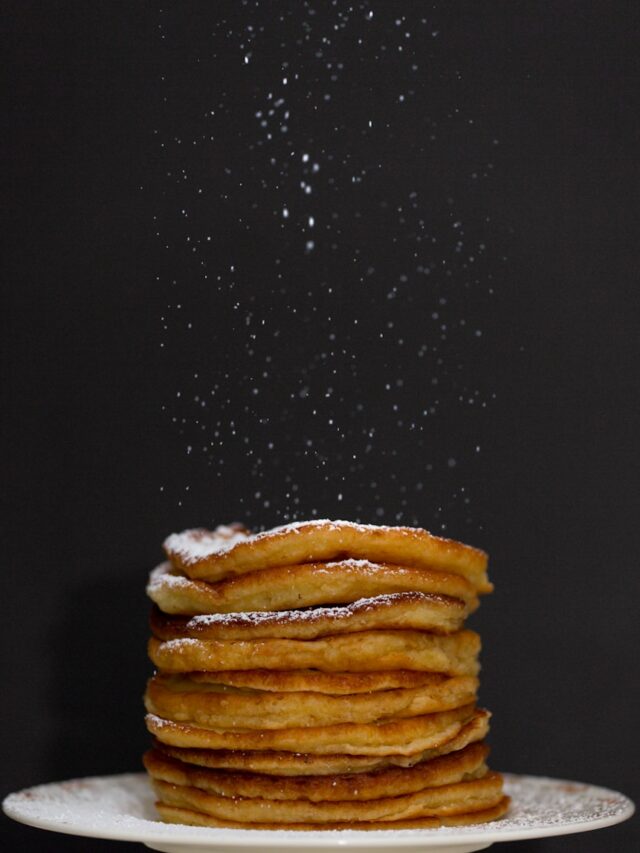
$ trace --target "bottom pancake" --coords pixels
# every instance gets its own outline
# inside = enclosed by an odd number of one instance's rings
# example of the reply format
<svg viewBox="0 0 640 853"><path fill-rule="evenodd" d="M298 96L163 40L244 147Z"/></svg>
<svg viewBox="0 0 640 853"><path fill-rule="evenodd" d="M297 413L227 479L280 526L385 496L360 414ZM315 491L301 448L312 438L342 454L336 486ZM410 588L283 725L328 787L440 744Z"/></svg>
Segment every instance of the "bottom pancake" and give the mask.
<svg viewBox="0 0 640 853"><path fill-rule="evenodd" d="M426 788L410 794L363 801L268 800L260 797L227 797L209 793L195 787L176 785L153 778L154 790L162 803L203 813L219 820L247 823L277 823L322 824L336 822L393 822L419 818L458 815L493 808L503 799L502 778L498 773L487 772L484 776L452 784Z"/></svg>
<svg viewBox="0 0 640 853"><path fill-rule="evenodd" d="M229 828L249 830L284 830L294 831L347 830L370 831L374 830L433 829L445 826L454 827L481 824L500 819L507 813L510 805L510 798L504 795L497 804L489 808L465 814L422 818L389 822L342 822L324 823L245 823L219 820L208 815L188 809L156 801L156 808L163 822L217 828Z"/></svg>

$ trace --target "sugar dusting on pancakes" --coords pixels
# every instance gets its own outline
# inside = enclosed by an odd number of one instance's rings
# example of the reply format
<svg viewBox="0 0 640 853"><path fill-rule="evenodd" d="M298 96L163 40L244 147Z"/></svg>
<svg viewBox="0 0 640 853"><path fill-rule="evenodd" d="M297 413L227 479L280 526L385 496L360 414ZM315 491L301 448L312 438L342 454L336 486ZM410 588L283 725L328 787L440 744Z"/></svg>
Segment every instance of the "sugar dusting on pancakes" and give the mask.
<svg viewBox="0 0 640 853"><path fill-rule="evenodd" d="M348 528L360 531L373 530L392 530L408 535L417 532L423 532L418 528L413 528L390 527L358 523L345 520L315 519L303 521L296 521L253 534L240 524L221 525L211 531L201 528L171 534L163 543L165 551L169 554L176 555L186 565L190 565L208 557L227 553L238 545L259 541L265 538L299 532L301 528L318 527L333 529Z"/></svg>
<svg viewBox="0 0 640 853"><path fill-rule="evenodd" d="M166 562L156 567L151 571L147 588L148 592L160 586L165 587L169 586L175 589L185 589L192 588L195 582L181 574L174 573L170 563Z"/></svg>
<svg viewBox="0 0 640 853"><path fill-rule="evenodd" d="M166 552L178 554L187 563L195 562L213 554L220 554L229 551L238 544L256 538L250 532L240 525L219 525L216 529L211 531L203 528L194 529L172 534L163 543Z"/></svg>
<svg viewBox="0 0 640 853"><path fill-rule="evenodd" d="M373 597L360 599L356 602L345 606L331 607L318 607L305 610L259 611L222 614L218 613L193 616L185 626L188 630L217 625L252 625L295 622L320 622L328 618L335 620L348 620L356 614L381 607L391 607L398 603L409 601L432 602L452 601L436 594L431 595L410 591L412 592L391 593Z"/></svg>

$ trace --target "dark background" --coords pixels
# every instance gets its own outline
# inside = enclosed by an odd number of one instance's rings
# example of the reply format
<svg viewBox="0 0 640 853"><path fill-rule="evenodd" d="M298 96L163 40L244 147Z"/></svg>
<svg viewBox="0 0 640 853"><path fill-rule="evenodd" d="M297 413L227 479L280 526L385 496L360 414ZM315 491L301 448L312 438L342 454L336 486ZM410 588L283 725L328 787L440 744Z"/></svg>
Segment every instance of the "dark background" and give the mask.
<svg viewBox="0 0 640 853"><path fill-rule="evenodd" d="M594 782L638 797L637 437L638 4L598 2L464 4L405 2L31 3L10 3L3 27L11 74L5 118L5 304L2 311L5 565L2 575L2 794L43 781L136 770L146 742L140 698L147 673L145 577L171 530L238 519L260 526L313 515L423 525L488 549L496 591L472 621L484 638L482 700L493 712L493 765L500 769ZM598 833L518 844L521 851L631 851L640 841L637 820ZM0 830L6 849L87 850L86 841L27 829L3 819ZM91 850L124 850L127 845L91 840Z"/></svg>

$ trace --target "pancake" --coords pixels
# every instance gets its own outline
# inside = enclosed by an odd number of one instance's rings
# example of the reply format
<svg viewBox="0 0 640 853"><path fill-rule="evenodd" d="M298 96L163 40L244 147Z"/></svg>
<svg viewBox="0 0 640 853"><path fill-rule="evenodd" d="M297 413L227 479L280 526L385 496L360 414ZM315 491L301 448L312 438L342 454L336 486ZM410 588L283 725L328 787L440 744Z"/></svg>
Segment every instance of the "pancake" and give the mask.
<svg viewBox="0 0 640 853"><path fill-rule="evenodd" d="M332 563L310 563L259 570L216 583L188 579L168 563L163 563L151 572L146 593L162 611L169 614L198 615L255 611L282 611L329 604L348 604L362 599L403 592L416 592L441 595L464 601L470 613L478 607L478 600L472 585L462 577L448 572L361 561L346 561Z"/></svg>
<svg viewBox="0 0 640 853"><path fill-rule="evenodd" d="M162 742L174 746L210 749L275 750L305 753L342 753L358 755L411 755L417 752L439 746L459 734L461 729L473 717L475 706L472 704L448 711L379 723L356 724L349 723L326 726L293 727L288 729L236 730L212 729L164 719L150 712L145 719L149 731Z"/></svg>
<svg viewBox="0 0 640 853"><path fill-rule="evenodd" d="M383 562L419 568L436 569L464 576L479 593L491 592L492 587L487 578L487 556L485 552L432 534L419 528L366 525L343 521L315 520L288 524L261 533L251 534L245 528L224 526L213 531L197 529L171 535L164 542L165 551L173 565L192 578L214 582L247 572L308 562L328 561L345 557Z"/></svg>
<svg viewBox="0 0 640 853"><path fill-rule="evenodd" d="M157 606L152 609L150 624L153 635L163 640L189 637L199 639L230 640L272 638L313 639L330 634L347 633L376 629L408 629L425 630L440 634L453 633L461 628L467 609L462 600L445 596L415 592L404 592L362 599L342 607L319 607L312 609L269 612L259 611L241 613L200 615L190 617L167 616Z"/></svg>
<svg viewBox="0 0 640 853"><path fill-rule="evenodd" d="M152 778L178 785L195 787L205 791L227 797L259 797L264 799L326 801L371 800L414 793L425 788L451 784L485 775L487 771L485 763L489 750L485 744L477 743L454 753L408 768L396 768L367 773L315 776L293 776L277 777L253 773L205 769L170 758L158 750L151 750L144 755L143 763Z"/></svg>
<svg viewBox="0 0 640 853"><path fill-rule="evenodd" d="M145 695L145 706L148 711L162 718L208 728L243 729L277 729L307 726L325 726L346 723L369 723L428 714L460 707L474 701L479 681L470 676L448 678L435 676L431 684L416 688L378 691L353 695L332 696L324 693L300 692L279 693L257 691L212 684L194 682L183 677L157 675L149 681Z"/></svg>
<svg viewBox="0 0 640 853"><path fill-rule="evenodd" d="M363 822L299 823L243 823L235 821L223 821L197 811L167 804L160 801L156 802L156 809L164 822L216 828L230 828L250 830L276 830L281 829L293 831L350 830L366 831L381 830L420 829L433 829L445 826L452 827L482 824L499 819L507 813L511 802L509 797L503 796L497 804L490 808L463 814L380 822L373 821Z"/></svg>
<svg viewBox="0 0 640 853"><path fill-rule="evenodd" d="M473 778L453 784L425 788L414 793L371 800L360 800L312 802L308 800L271 800L258 797L253 798L227 797L209 793L194 787L172 784L153 778L153 787L162 802L184 808L192 809L222 820L231 820L244 823L262 822L267 823L312 823L408 820L425 817L464 814L494 807L502 800L502 777L496 773L487 772L480 778Z"/></svg>
<svg viewBox="0 0 640 853"><path fill-rule="evenodd" d="M391 754L383 756L331 754L317 754L290 752L184 748L154 741L155 749L182 762L215 769L235 770L281 776L322 775L364 773L397 767L407 768L465 748L468 744L475 743L485 738L489 730L489 713L485 710L477 710L472 718L458 730L457 734L436 747L407 755Z"/></svg>
<svg viewBox="0 0 640 853"><path fill-rule="evenodd" d="M326 693L334 695L366 693L373 691L400 689L409 689L434 683L434 679L446 677L438 674L407 670L394 670L382 672L323 672L312 669L283 671L260 669L243 671L189 672L189 678L199 683L221 684L265 691L284 692L303 692Z"/></svg>
<svg viewBox="0 0 640 853"><path fill-rule="evenodd" d="M456 675L476 675L479 669L477 658L480 648L480 637L475 632L464 630L446 636L414 631L384 631L380 630L333 636L311 640L272 639L227 641L199 640L189 638L164 641L150 638L148 648L149 656L158 669L172 673L180 672L262 668L278 670L303 669L313 667L327 672L409 669Z"/></svg>
<svg viewBox="0 0 640 853"><path fill-rule="evenodd" d="M483 551L412 528L379 526L340 521L295 522L257 534L237 524L170 535L163 544L169 561L152 570L146 590L153 603L148 653L157 670L145 689L146 725L155 742L143 760L157 796L160 819L197 826L278 829L403 829L479 823L499 818L509 806L500 775L487 769L489 713L477 708L480 636L464 628L464 620L479 606L479 596L493 589L487 577L487 556Z"/></svg>

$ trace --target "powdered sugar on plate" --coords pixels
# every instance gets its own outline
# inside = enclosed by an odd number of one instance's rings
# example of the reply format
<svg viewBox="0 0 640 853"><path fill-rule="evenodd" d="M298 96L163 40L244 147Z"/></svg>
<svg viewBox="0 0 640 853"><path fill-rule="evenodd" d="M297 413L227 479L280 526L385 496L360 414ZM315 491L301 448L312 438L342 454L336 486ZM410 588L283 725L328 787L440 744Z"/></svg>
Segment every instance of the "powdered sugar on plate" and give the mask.
<svg viewBox="0 0 640 853"><path fill-rule="evenodd" d="M163 824L154 819L153 794L145 774L125 774L115 776L87 778L40 786L9 795L2 805L8 817L33 826L82 836L116 839L150 844L169 853L190 850L206 853L222 853L236 847L243 850L295 850L334 851L338 847L361 851L375 849L415 851L429 849L431 853L446 853L457 844L468 850L479 850L494 842L551 836L597 829L623 821L634 813L633 803L621 793L590 785L536 777L505 775L505 787L513 802L510 813L494 823L427 830L356 831L352 830L305 832L216 829Z"/></svg>

